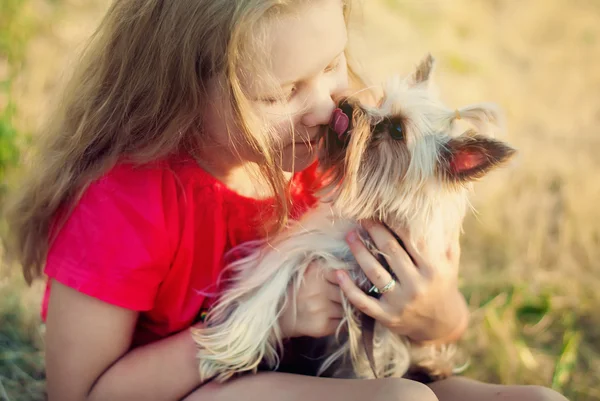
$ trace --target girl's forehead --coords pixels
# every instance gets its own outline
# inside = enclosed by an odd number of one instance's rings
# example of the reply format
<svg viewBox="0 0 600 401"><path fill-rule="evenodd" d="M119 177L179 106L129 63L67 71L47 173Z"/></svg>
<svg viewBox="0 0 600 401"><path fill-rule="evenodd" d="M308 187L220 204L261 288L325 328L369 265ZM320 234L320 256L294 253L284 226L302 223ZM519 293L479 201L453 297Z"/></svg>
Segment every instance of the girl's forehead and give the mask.
<svg viewBox="0 0 600 401"><path fill-rule="evenodd" d="M263 34L264 40L264 62L260 63L266 72L265 79L252 79L247 82L249 89L253 92L270 89L274 86L281 87L314 77L330 64L345 48L347 40L347 33L341 0L318 0L307 2L297 8L291 13L276 16L265 22ZM248 78L253 75L247 74Z"/></svg>

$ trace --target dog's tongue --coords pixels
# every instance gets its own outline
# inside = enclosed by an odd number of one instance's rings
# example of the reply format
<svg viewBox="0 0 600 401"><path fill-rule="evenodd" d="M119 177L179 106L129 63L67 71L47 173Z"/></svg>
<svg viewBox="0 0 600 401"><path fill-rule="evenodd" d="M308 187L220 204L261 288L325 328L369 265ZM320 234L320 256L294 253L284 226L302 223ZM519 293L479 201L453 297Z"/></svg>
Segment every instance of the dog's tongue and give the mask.
<svg viewBox="0 0 600 401"><path fill-rule="evenodd" d="M339 108L334 110L330 124L330 128L337 134L340 139L344 136L349 126L349 119L347 115Z"/></svg>

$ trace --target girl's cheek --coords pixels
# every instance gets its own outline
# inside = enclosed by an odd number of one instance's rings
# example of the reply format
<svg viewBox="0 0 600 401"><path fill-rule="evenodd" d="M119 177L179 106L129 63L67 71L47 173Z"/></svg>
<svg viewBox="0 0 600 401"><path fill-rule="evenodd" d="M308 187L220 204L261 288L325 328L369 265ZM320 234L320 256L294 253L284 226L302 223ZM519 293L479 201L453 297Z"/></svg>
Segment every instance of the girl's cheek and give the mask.
<svg viewBox="0 0 600 401"><path fill-rule="evenodd" d="M265 121L263 133L268 136L274 143L278 143L282 144L286 142L291 135L290 119L272 118L272 119Z"/></svg>
<svg viewBox="0 0 600 401"><path fill-rule="evenodd" d="M336 92L342 92L348 89L349 87L349 80L347 66L345 62L344 62L342 66L341 65L338 71L337 70L338 73L336 77L337 79L337 85Z"/></svg>

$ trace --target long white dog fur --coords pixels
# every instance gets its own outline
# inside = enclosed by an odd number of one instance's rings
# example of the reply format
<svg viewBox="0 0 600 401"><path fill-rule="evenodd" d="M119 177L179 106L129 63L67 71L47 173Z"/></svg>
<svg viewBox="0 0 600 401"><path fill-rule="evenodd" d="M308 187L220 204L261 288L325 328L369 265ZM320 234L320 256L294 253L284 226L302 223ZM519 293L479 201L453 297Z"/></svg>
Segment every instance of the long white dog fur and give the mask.
<svg viewBox="0 0 600 401"><path fill-rule="evenodd" d="M346 269L361 288L367 290L371 285L354 259L344 238L349 231L358 227L358 220L374 218L383 221L393 230L407 228L411 242L416 244L425 239L432 249L447 247L450 237L460 231L467 208L471 183L510 158L515 151L492 136L503 129L501 114L494 104L478 104L456 110L445 106L435 95L430 78L434 60L428 55L410 76L403 79L396 77L386 83L382 100L377 107L367 107L349 97L344 103L352 109L350 129L346 138L338 139L332 130L327 136L320 158L320 166L325 184L316 207L268 242L260 241L243 245L249 255L228 266L232 278L219 300L209 313L204 327L193 332L197 344L200 374L203 380L211 378L223 381L238 373L256 371L261 363L275 369L280 361L283 341L278 319L285 305L291 302L311 261L319 260L323 269ZM354 377L402 377L411 365L425 366L433 375L444 376L452 369L453 346L415 348L407 338L395 334L380 324L375 325L373 352L377 370L373 372L366 356L362 341L360 312L345 300L345 317L320 372L341 361L349 362ZM399 127L403 136L400 140L392 137L389 130ZM456 133L458 119L467 124L469 129Z"/></svg>

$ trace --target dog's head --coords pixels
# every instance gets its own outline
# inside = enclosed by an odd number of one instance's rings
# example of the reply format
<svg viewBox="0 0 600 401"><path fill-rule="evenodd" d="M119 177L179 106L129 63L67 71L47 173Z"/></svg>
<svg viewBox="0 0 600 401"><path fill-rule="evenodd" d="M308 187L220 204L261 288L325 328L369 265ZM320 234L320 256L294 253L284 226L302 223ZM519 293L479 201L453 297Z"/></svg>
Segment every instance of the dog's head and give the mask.
<svg viewBox="0 0 600 401"><path fill-rule="evenodd" d="M510 159L515 151L504 143L492 137L493 132L502 129L502 116L493 104L480 104L455 110L445 106L437 97L432 87L431 76L435 61L428 55L418 66L412 75L404 79L394 78L385 85L383 98L376 107L366 106L351 97L343 99L334 113L319 161L325 174L326 189L336 209L347 217L356 219L375 218L387 221L391 218L409 218L420 209L434 208L450 194L464 194L470 182L482 177L493 168ZM459 120L470 128L461 130Z"/></svg>

